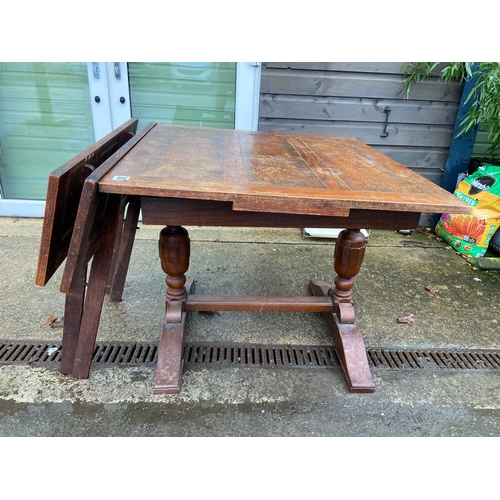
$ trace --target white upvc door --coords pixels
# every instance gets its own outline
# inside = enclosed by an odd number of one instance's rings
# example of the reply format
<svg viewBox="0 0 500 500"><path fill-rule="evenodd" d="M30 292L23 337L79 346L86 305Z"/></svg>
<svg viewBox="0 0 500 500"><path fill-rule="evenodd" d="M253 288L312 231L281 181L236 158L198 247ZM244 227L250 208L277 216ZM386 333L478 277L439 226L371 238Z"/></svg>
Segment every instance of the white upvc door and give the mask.
<svg viewBox="0 0 500 500"><path fill-rule="evenodd" d="M132 117L131 99L129 83L128 67L126 62L88 63L89 84L91 95L91 102L96 140L98 140L111 131ZM260 79L260 62L241 62L236 64L235 107L234 111L235 117L234 126L235 130L258 130Z"/></svg>
<svg viewBox="0 0 500 500"><path fill-rule="evenodd" d="M127 62L87 62L90 94L95 136L96 141L103 137L126 121L131 117L130 104L130 94L128 81Z"/></svg>
<svg viewBox="0 0 500 500"><path fill-rule="evenodd" d="M242 62L237 64L236 73L235 120L235 130L245 130L258 131L259 107L260 92L261 62Z"/></svg>

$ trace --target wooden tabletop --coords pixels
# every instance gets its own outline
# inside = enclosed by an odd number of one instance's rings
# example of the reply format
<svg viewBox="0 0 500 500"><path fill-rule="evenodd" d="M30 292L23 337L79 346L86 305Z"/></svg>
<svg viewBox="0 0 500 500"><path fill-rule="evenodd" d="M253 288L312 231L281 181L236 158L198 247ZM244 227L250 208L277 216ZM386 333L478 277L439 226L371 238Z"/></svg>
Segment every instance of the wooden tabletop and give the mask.
<svg viewBox="0 0 500 500"><path fill-rule="evenodd" d="M402 212L453 213L471 213L471 207L440 187L358 140L332 137L228 130L156 124L99 183L100 192L146 196L206 200L229 201L233 203L233 210L317 215L348 216L350 209L385 210Z"/></svg>

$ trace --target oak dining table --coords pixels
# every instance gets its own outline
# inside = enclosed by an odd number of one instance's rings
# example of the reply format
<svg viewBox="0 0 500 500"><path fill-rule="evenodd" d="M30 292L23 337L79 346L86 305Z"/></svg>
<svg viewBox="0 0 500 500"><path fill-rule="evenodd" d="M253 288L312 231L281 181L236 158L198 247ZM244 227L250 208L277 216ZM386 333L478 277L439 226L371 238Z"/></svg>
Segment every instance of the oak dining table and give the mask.
<svg viewBox="0 0 500 500"><path fill-rule="evenodd" d="M159 255L162 268L166 275L166 305L163 326L159 325L158 361L153 392L159 394L180 393L187 316L193 311L269 311L322 313L333 340L349 392L373 392L375 388L361 331L356 323L353 296L354 279L360 270L366 248L366 238L361 229L417 229L422 213L470 213L470 207L447 191L357 139L274 132L257 132L164 124L151 122L85 178L61 283L61 291L67 295L61 371L77 378L88 378L105 294L109 293L112 300L120 300L140 209L144 225L162 225L159 237ZM190 240L186 226L215 226L297 228L343 228L334 245L334 283L317 280L309 281L310 295L301 296L199 295L194 292L194 279L186 278L190 260ZM93 262L89 275L86 268L92 258Z"/></svg>

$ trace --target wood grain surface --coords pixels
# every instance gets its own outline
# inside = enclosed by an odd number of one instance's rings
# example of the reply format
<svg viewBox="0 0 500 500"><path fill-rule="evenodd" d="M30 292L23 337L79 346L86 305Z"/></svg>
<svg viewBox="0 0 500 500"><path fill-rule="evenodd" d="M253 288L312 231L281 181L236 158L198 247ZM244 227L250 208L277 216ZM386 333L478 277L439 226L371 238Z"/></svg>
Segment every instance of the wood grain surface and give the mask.
<svg viewBox="0 0 500 500"><path fill-rule="evenodd" d="M101 192L144 196L232 202L232 209L237 211L283 213L346 217L352 209L404 212L452 213L470 213L472 208L448 192L381 153L355 139L304 135L241 131L158 124L98 182Z"/></svg>

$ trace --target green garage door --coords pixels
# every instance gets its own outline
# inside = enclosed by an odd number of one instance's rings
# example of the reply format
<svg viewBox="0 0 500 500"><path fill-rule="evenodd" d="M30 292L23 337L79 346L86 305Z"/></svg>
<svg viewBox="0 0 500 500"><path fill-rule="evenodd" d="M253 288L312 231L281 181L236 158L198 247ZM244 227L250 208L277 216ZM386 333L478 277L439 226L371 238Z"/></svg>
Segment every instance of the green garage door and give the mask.
<svg viewBox="0 0 500 500"><path fill-rule="evenodd" d="M94 142L94 134L86 63L39 63L0 63L0 180L1 194L2 198L41 200L45 199L48 174L53 170Z"/></svg>
<svg viewBox="0 0 500 500"><path fill-rule="evenodd" d="M132 116L139 118L139 128L152 121L177 124L234 129L235 102L236 62L218 63L214 62L168 63L142 63L129 63L128 67Z"/></svg>

